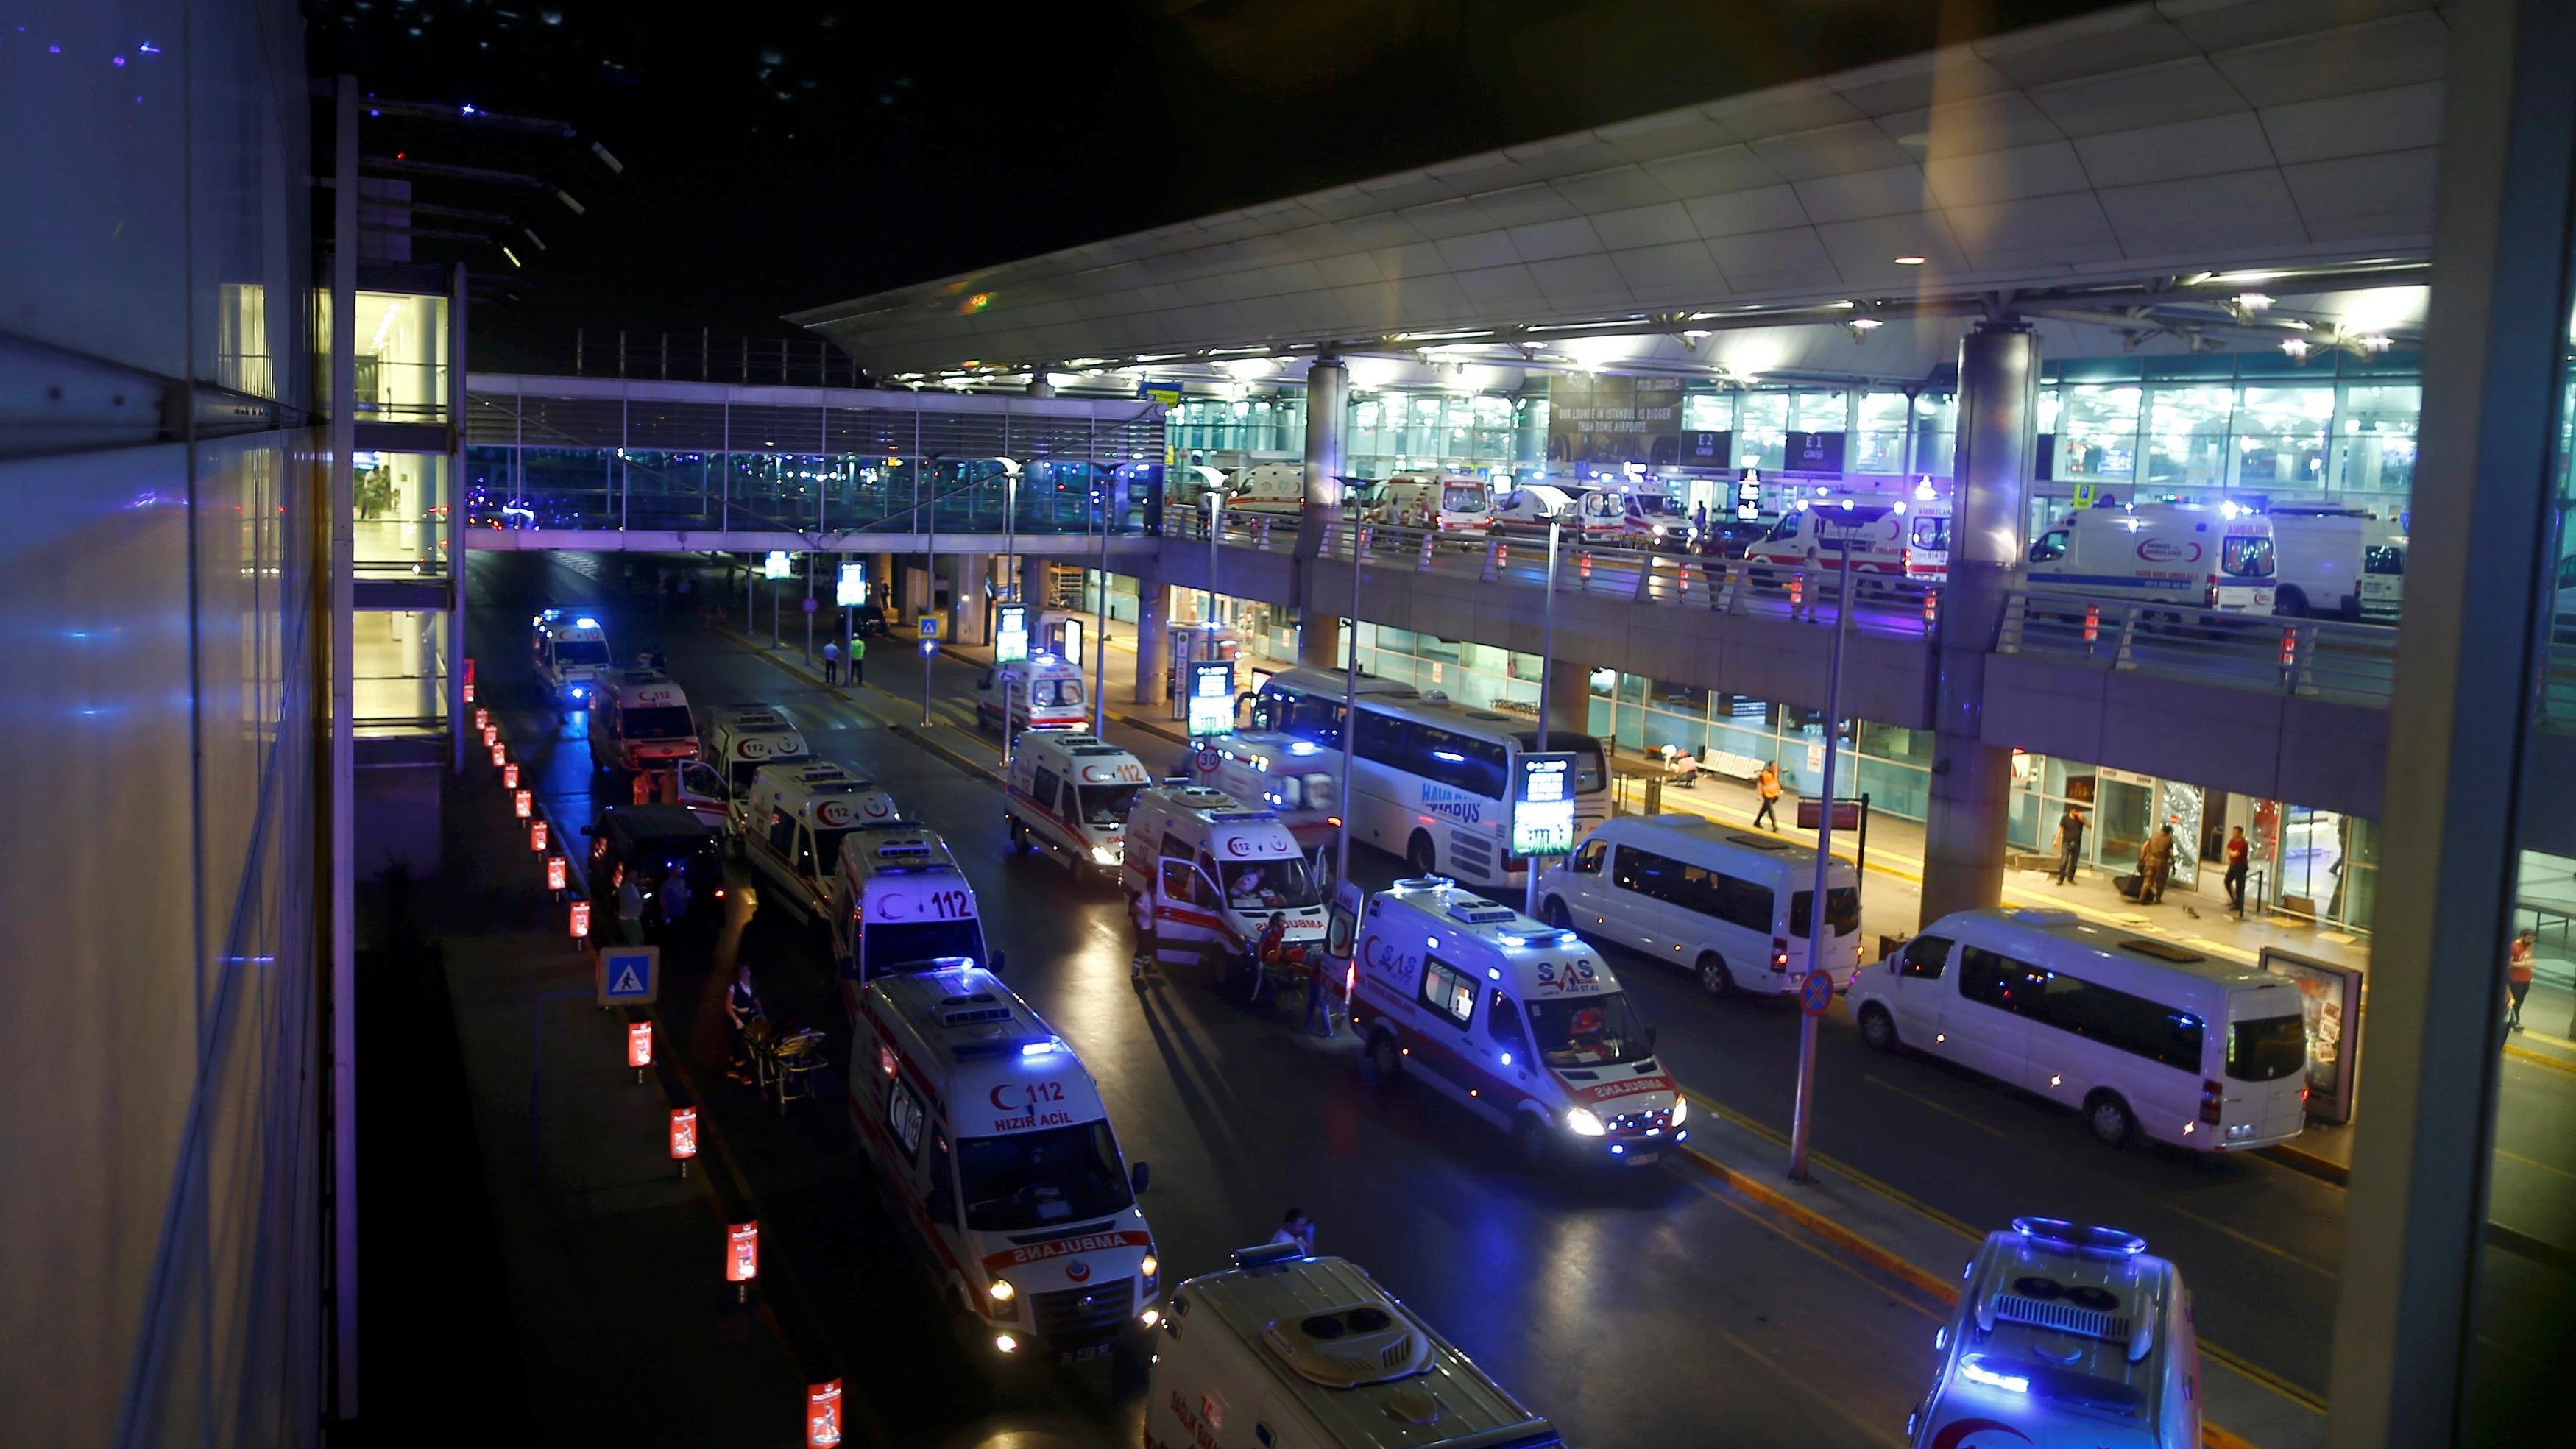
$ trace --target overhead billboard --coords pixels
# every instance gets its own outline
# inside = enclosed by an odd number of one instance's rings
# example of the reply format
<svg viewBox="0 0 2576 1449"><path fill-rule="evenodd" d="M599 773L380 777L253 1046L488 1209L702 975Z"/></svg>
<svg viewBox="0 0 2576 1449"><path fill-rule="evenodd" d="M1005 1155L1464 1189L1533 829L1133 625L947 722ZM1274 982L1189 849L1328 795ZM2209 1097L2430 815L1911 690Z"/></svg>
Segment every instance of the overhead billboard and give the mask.
<svg viewBox="0 0 2576 1449"><path fill-rule="evenodd" d="M1683 381L1677 377L1636 377L1560 375L1549 381L1548 459L1551 463L1616 465L1633 464L1674 466L1683 462L1681 428Z"/></svg>

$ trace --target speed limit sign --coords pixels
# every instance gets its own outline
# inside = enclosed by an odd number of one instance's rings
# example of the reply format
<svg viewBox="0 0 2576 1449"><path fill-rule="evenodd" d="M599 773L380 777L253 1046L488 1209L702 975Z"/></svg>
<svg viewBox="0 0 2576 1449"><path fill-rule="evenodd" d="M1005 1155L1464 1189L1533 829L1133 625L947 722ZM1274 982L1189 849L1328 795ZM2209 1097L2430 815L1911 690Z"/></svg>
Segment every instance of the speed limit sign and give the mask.
<svg viewBox="0 0 2576 1449"><path fill-rule="evenodd" d="M1195 769L1202 774L1212 774L1217 770L1219 758L1217 750L1212 746L1203 746L1195 753Z"/></svg>

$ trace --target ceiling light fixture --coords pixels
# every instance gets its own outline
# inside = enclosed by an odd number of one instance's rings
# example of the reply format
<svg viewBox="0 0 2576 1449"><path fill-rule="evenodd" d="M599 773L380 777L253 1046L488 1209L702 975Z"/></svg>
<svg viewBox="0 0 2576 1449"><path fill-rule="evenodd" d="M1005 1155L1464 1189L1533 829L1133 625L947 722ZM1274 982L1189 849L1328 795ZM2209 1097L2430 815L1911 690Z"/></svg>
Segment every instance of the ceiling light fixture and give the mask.
<svg viewBox="0 0 2576 1449"><path fill-rule="evenodd" d="M2280 345L2282 351L2291 358L2302 360L2307 356L2310 350L2309 344L2302 338L2292 337L2283 340Z"/></svg>
<svg viewBox="0 0 2576 1449"><path fill-rule="evenodd" d="M1895 264L1903 266L1920 266L1926 264L1926 258L1919 255L1904 255L1893 258Z"/></svg>
<svg viewBox="0 0 2576 1449"><path fill-rule="evenodd" d="M1850 320L1846 325L1857 331L1874 330L1884 325L1882 320L1872 317L1858 317Z"/></svg>
<svg viewBox="0 0 2576 1449"><path fill-rule="evenodd" d="M2237 295L2234 300L2238 306L2248 312L2259 312L2272 306L2275 298L2257 291L2248 291Z"/></svg>

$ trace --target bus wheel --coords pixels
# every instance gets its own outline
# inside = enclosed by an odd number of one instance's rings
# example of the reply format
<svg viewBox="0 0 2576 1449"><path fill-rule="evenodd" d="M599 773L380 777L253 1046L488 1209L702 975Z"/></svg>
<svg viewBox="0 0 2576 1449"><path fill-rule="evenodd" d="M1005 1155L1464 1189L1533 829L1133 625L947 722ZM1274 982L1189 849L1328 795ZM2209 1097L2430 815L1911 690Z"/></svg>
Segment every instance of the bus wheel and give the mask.
<svg viewBox="0 0 2576 1449"><path fill-rule="evenodd" d="M1860 1033L1865 1044L1877 1051L1891 1053L1898 1051L1901 1044L1891 1017L1885 1009L1875 1004L1863 1008L1859 1023Z"/></svg>
<svg viewBox="0 0 2576 1449"><path fill-rule="evenodd" d="M1382 1089L1393 1086L1402 1076L1402 1057L1395 1039L1391 1033L1379 1032L1370 1039L1366 1054L1373 1086Z"/></svg>
<svg viewBox="0 0 2576 1449"><path fill-rule="evenodd" d="M1701 954L1696 967L1699 981L1705 993L1712 997L1730 997L1738 994L1738 988L1725 962L1717 953L1710 952Z"/></svg>
<svg viewBox="0 0 2576 1449"><path fill-rule="evenodd" d="M2104 1092L2098 1094L2087 1104L2086 1115L2088 1125L2095 1137L2106 1146L2117 1147L2127 1144L2134 1135L2136 1126L2133 1114L2127 1104L2116 1094Z"/></svg>
<svg viewBox="0 0 2576 1449"><path fill-rule="evenodd" d="M1406 853L1407 864L1415 877L1427 877L1435 873L1437 863L1435 845L1428 832L1416 829L1409 840Z"/></svg>
<svg viewBox="0 0 2576 1449"><path fill-rule="evenodd" d="M1513 1131L1513 1143L1517 1157L1524 1168L1533 1171L1544 1170L1553 1154L1553 1146L1547 1126L1534 1114L1525 1112L1518 1115Z"/></svg>

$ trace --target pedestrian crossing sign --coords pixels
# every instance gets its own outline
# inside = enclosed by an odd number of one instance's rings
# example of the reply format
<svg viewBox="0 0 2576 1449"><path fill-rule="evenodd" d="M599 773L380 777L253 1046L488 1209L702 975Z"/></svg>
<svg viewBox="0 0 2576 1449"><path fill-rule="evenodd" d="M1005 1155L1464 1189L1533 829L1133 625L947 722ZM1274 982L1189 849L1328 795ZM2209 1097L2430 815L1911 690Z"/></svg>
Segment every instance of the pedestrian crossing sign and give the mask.
<svg viewBox="0 0 2576 1449"><path fill-rule="evenodd" d="M601 947L595 954L598 1001L601 1006L654 1004L657 1000L659 976L659 947L647 946Z"/></svg>

